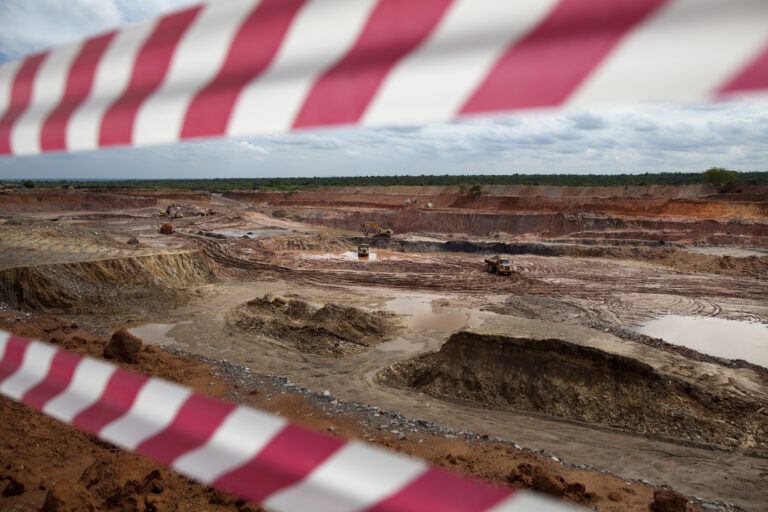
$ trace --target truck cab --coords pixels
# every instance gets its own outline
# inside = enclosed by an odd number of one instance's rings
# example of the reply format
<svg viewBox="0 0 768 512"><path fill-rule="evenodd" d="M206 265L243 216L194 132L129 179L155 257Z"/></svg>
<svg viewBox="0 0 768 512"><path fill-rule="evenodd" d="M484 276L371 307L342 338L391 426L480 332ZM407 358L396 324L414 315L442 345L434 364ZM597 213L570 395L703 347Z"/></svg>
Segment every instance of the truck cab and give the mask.
<svg viewBox="0 0 768 512"><path fill-rule="evenodd" d="M368 244L363 243L358 245L358 257L364 258L369 256L369 248Z"/></svg>

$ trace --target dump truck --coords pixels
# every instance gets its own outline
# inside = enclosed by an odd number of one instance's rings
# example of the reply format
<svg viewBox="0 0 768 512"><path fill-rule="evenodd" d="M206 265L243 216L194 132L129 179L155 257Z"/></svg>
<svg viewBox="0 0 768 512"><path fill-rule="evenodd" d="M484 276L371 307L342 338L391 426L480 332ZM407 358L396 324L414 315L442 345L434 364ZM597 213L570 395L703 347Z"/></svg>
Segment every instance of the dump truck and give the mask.
<svg viewBox="0 0 768 512"><path fill-rule="evenodd" d="M392 229L380 227L377 223L373 222L361 222L361 227L365 235L368 236L368 227L373 228L374 236L379 237L383 237L390 238L394 234Z"/></svg>
<svg viewBox="0 0 768 512"><path fill-rule="evenodd" d="M368 244L360 244L359 243L357 253L358 251L358 257L363 258L365 258L369 256L369 248Z"/></svg>
<svg viewBox="0 0 768 512"><path fill-rule="evenodd" d="M487 266L487 271L490 273L498 273L502 275L511 275L512 271L510 261L509 259L504 257L498 256L493 256L484 260Z"/></svg>

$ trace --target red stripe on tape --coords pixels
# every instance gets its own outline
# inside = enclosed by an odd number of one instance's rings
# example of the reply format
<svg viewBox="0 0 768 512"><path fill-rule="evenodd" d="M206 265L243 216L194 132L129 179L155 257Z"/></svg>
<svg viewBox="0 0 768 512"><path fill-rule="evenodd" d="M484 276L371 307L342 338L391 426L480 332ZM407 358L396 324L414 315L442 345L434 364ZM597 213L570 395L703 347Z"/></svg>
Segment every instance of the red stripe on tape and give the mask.
<svg viewBox="0 0 768 512"><path fill-rule="evenodd" d="M344 445L344 441L291 425L289 425L270 441L268 445L246 464L218 478L215 484L228 489L243 497L256 502L260 502L277 491L300 481L331 455Z"/></svg>
<svg viewBox="0 0 768 512"><path fill-rule="evenodd" d="M194 394L182 406L169 426L161 432L142 442L135 450L152 457L167 465L171 464L176 458L202 445L207 442L235 406L209 397Z"/></svg>
<svg viewBox="0 0 768 512"><path fill-rule="evenodd" d="M355 122L359 120L387 74L397 62L420 44L431 33L453 0L381 0L374 10L355 44L345 56L316 81L294 123L294 127L302 127Z"/></svg>
<svg viewBox="0 0 768 512"><path fill-rule="evenodd" d="M0 362L0 384L6 379L16 372L22 364L25 353L29 343L26 339L11 335L7 342L6 349L2 359Z"/></svg>
<svg viewBox="0 0 768 512"><path fill-rule="evenodd" d="M412 482L391 497L387 498L364 512L449 512L453 511L470 512L481 512L493 506L514 493L508 489L494 488L476 481L466 479L456 475L431 468Z"/></svg>
<svg viewBox="0 0 768 512"><path fill-rule="evenodd" d="M115 36L115 31L89 40L85 44L73 63L68 75L65 91L61 101L55 110L48 116L41 130L41 150L46 151L62 150L66 149L66 127L72 113L84 102L91 90L99 61L109 44Z"/></svg>
<svg viewBox="0 0 768 512"><path fill-rule="evenodd" d="M32 95L34 80L40 65L48 54L46 53L41 53L28 58L21 66L18 70L12 85L10 103L5 113L0 121L0 154L7 154L11 153L11 134L14 124L28 106Z"/></svg>
<svg viewBox="0 0 768 512"><path fill-rule="evenodd" d="M149 379L144 376L135 374L119 367L110 378L99 400L73 418L72 423L92 433L96 434L106 425L120 417L129 410L140 390Z"/></svg>
<svg viewBox="0 0 768 512"><path fill-rule="evenodd" d="M28 391L27 391L21 400L26 404L36 408L42 409L45 403L65 390L70 383L77 365L81 360L80 356L64 351L57 351L53 359L48 373L44 380Z"/></svg>
<svg viewBox="0 0 768 512"><path fill-rule="evenodd" d="M562 0L536 28L505 53L480 86L461 109L462 113L557 105L562 103L615 46L627 32L661 6L667 0L619 0L612 2L601 0Z"/></svg>
<svg viewBox="0 0 768 512"><path fill-rule="evenodd" d="M240 92L245 85L263 72L275 56L293 19L306 0L264 0L251 14L242 25L233 41L226 59L217 76L204 88L199 92L191 103L186 114L182 130L181 137L186 138L225 134L230 116Z"/></svg>
<svg viewBox="0 0 768 512"><path fill-rule="evenodd" d="M103 146L132 143L132 131L136 115L143 102L162 82L169 67L174 52L181 38L202 8L197 6L161 18L148 39L142 47L136 59L129 85L118 100L114 102L104 115L99 133L99 145Z"/></svg>
<svg viewBox="0 0 768 512"><path fill-rule="evenodd" d="M768 47L766 47L762 53L755 59L742 71L721 88L720 92L727 93L743 90L745 91L763 89L768 88Z"/></svg>

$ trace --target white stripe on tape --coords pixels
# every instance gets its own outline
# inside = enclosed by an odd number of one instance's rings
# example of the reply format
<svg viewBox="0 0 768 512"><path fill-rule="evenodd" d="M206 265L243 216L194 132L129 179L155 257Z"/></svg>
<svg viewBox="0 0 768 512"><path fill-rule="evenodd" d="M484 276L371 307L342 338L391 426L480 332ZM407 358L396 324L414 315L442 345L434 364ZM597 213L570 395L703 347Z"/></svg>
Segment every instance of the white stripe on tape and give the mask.
<svg viewBox="0 0 768 512"><path fill-rule="evenodd" d="M138 113L133 130L133 141L137 144L171 142L179 139L186 112L189 105L195 94L215 76L226 58L233 39L245 18L258 3L258 0L247 0L236 2L227 1L211 3L204 7L178 44L173 56L168 73L159 89L143 103Z"/></svg>
<svg viewBox="0 0 768 512"><path fill-rule="evenodd" d="M99 433L99 437L103 438L128 450L132 451L143 441L162 431L172 422L181 406L192 394L190 389L158 379L150 379L142 387L138 393L129 411L121 417L104 426Z"/></svg>
<svg viewBox="0 0 768 512"><path fill-rule="evenodd" d="M12 90L15 77L19 69L25 61L21 60L16 61L0 64L0 118L1 120L10 104Z"/></svg>
<svg viewBox="0 0 768 512"><path fill-rule="evenodd" d="M227 130L230 135L254 133L254 126L258 126L260 132L289 130L314 82L325 70L337 62L352 46L365 24L375 4L375 0L314 0L299 11L271 65L262 76L256 78L241 93L233 111Z"/></svg>
<svg viewBox="0 0 768 512"><path fill-rule="evenodd" d="M364 124L379 124L422 121L426 119L443 119L455 115L467 99L482 81L503 52L513 43L529 32L550 10L557 0L542 0L534 2L517 2L506 0L461 0L452 6L440 24L424 45L400 62L386 78L363 118Z"/></svg>
<svg viewBox="0 0 768 512"><path fill-rule="evenodd" d="M373 447L351 441L340 449L302 481L267 498L263 504L268 508L289 512L302 512L310 510L314 512L351 512L364 509L395 493L428 469L427 463L385 452Z"/></svg>
<svg viewBox="0 0 768 512"><path fill-rule="evenodd" d="M58 105L66 87L68 74L71 65L83 45L79 43L56 48L45 57L41 64L33 83L32 94L29 105L22 116L15 122L11 137L11 143L12 151L16 154L33 154L41 152L40 136L43 123L51 111Z"/></svg>
<svg viewBox="0 0 768 512"><path fill-rule="evenodd" d="M0 387L0 393L4 394L16 400L20 400L26 392L45 379L49 371L51 362L57 351L57 350L49 345L34 341L30 343L25 352L23 361L21 365L15 373L4 381Z"/></svg>
<svg viewBox="0 0 768 512"><path fill-rule="evenodd" d="M9 333L2 331L0 331L0 362L4 358L7 345L11 335Z"/></svg>
<svg viewBox="0 0 768 512"><path fill-rule="evenodd" d="M179 457L172 463L172 467L178 471L194 477L208 484L214 481L222 475L245 464L266 446L287 424L286 420L255 410L240 406L229 414L206 444Z"/></svg>
<svg viewBox="0 0 768 512"><path fill-rule="evenodd" d="M46 403L42 411L66 423L70 423L75 416L97 401L104 391L109 380L116 370L113 365L92 359L83 359L78 365L68 387L61 393Z"/></svg>
<svg viewBox="0 0 768 512"><path fill-rule="evenodd" d="M768 44L768 0L747 0L725 4L720 0L676 0L629 34L601 63L568 100L571 105L580 106L599 103L620 103L679 99L692 100L709 96Z"/></svg>
<svg viewBox="0 0 768 512"><path fill-rule="evenodd" d="M98 147L99 136L102 119L106 111L122 94L130 82L135 60L142 46L155 28L157 20L128 26L119 30L100 59L95 74L93 86L87 99L72 115L67 126L67 149L72 150L94 149Z"/></svg>
<svg viewBox="0 0 768 512"><path fill-rule="evenodd" d="M485 512L574 512L583 511L584 509L541 495L523 491L514 494L500 503Z"/></svg>

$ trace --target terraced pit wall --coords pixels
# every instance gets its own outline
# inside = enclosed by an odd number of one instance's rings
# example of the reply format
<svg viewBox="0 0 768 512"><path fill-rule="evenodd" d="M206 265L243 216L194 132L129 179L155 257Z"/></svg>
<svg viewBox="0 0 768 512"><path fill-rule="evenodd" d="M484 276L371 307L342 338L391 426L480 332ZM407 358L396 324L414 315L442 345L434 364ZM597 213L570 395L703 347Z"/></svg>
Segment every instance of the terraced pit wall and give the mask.
<svg viewBox="0 0 768 512"><path fill-rule="evenodd" d="M167 207L166 201L210 202L211 198L210 193L204 192L177 190L148 190L126 189L86 190L77 190L38 189L34 190L17 190L0 192L0 213L38 213L68 211L97 211L124 210L152 207Z"/></svg>
<svg viewBox="0 0 768 512"><path fill-rule="evenodd" d="M722 194L713 185L671 187L518 187L486 186L480 195L461 194L458 187L368 187L364 188L303 190L292 193L259 191L251 192L228 192L223 195L261 208L276 216L323 226L358 231L361 222L374 221L399 233L460 233L487 237L501 232L512 235L531 234L546 238L567 237L572 240L636 240L698 242L714 245L735 245L768 247L768 186L743 186L727 194Z"/></svg>
<svg viewBox="0 0 768 512"><path fill-rule="evenodd" d="M0 301L15 309L39 312L70 313L99 311L122 313L136 309L147 310L162 310L185 300L184 288L211 282L216 278L213 268L196 252L180 251L143 256L64 263L25 266L0 270Z"/></svg>

